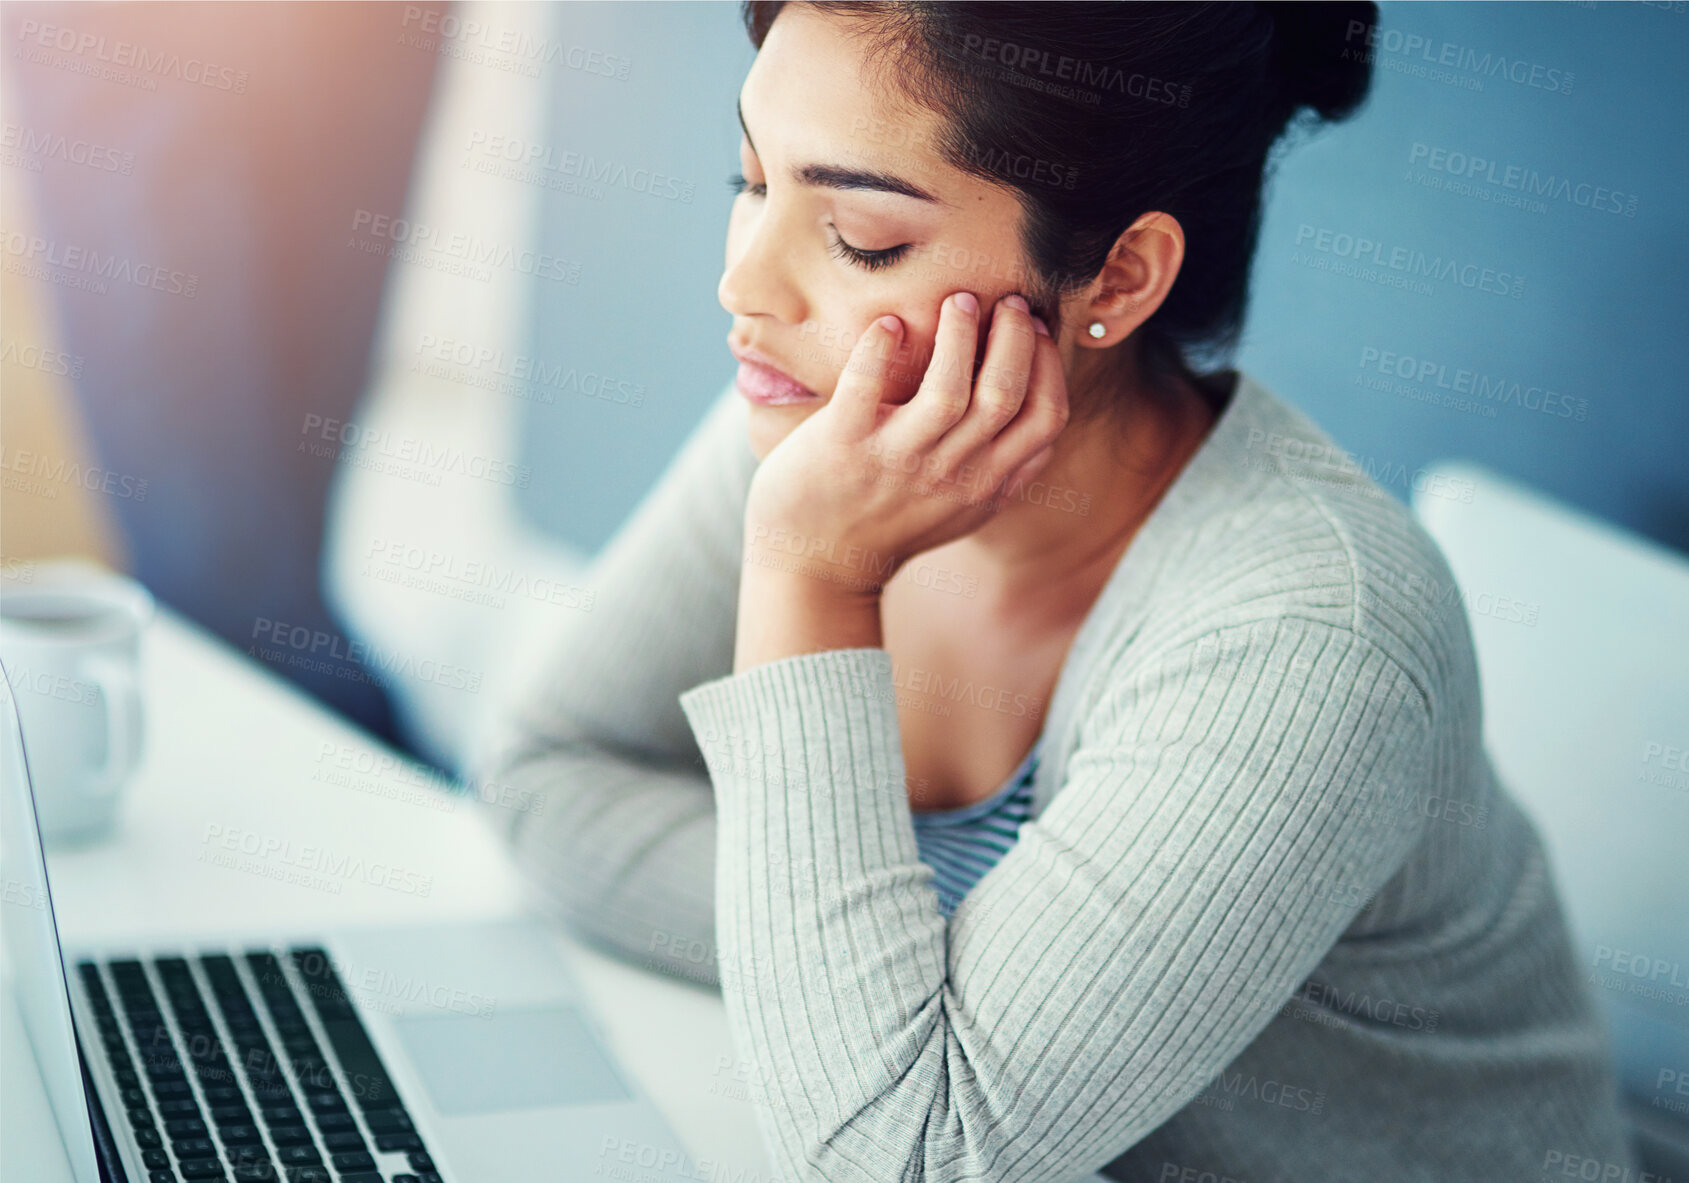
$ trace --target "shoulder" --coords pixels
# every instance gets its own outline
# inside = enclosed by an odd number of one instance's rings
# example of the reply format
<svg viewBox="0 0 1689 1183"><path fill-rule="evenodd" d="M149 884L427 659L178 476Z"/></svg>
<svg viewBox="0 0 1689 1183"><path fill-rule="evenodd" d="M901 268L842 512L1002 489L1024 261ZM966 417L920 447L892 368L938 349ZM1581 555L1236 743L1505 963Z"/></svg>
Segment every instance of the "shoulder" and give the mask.
<svg viewBox="0 0 1689 1183"><path fill-rule="evenodd" d="M1350 639L1394 665L1413 683L1434 715L1445 702L1471 692L1471 644L1462 597L1441 551L1403 503L1305 414L1243 375L1230 404L1172 492L1179 496L1164 519L1145 529L1139 596L1142 611L1132 630L1138 654L1211 636L1276 625Z"/></svg>

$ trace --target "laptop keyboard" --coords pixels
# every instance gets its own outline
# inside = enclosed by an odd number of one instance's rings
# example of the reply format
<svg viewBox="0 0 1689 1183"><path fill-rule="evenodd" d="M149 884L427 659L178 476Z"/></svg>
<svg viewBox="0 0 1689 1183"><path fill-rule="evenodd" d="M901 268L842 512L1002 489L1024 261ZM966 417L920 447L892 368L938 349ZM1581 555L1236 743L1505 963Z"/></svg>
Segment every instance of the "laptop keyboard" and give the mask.
<svg viewBox="0 0 1689 1183"><path fill-rule="evenodd" d="M84 960L77 967L135 1138L142 1149L148 1183L195 1183L233 1179L234 1183L443 1183L326 953L318 947L297 947L287 954L334 1059L325 1054L282 960L269 950L254 950L239 958L224 954L110 960L103 967ZM265 1017L280 1044L279 1052L265 1029Z"/></svg>

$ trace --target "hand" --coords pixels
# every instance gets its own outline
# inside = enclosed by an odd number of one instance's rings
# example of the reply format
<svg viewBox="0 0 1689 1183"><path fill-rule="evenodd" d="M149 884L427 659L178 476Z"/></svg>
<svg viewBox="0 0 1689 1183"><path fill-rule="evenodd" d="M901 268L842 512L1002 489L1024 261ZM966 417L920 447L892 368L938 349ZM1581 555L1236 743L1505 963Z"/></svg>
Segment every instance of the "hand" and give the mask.
<svg viewBox="0 0 1689 1183"><path fill-rule="evenodd" d="M978 529L1000 509L999 492L1043 467L1068 417L1067 392L1057 345L1019 296L1004 297L995 307L978 379L973 378L979 315L973 296L956 292L941 305L933 355L915 395L901 406L886 402L904 327L898 318L886 315L868 327L853 349L831 399L770 451L751 480L746 515L746 561L758 562L760 552L789 569L795 559L815 575L877 594L904 561Z"/></svg>

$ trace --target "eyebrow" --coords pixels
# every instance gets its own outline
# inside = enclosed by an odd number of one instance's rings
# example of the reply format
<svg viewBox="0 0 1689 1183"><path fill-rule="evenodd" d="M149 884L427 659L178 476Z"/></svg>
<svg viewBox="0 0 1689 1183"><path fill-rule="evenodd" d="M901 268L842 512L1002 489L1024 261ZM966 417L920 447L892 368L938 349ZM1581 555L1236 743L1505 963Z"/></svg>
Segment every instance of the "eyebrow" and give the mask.
<svg viewBox="0 0 1689 1183"><path fill-rule="evenodd" d="M799 184L845 191L861 190L883 192L912 198L937 205L951 205L946 200L892 173L812 163L792 169L792 176ZM744 119L742 105L736 102L736 109L741 127L752 150L756 153L756 147Z"/></svg>

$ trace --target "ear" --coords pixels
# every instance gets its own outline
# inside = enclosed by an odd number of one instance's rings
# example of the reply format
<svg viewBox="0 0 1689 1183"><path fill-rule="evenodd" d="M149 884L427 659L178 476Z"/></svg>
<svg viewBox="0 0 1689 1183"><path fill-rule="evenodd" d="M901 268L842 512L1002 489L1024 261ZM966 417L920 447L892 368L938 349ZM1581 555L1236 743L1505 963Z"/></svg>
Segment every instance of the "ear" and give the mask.
<svg viewBox="0 0 1689 1183"><path fill-rule="evenodd" d="M1182 228L1175 218L1163 212L1150 212L1139 217L1118 237L1098 277L1064 309L1063 322L1073 326L1074 342L1084 347L1107 348L1121 343L1162 305L1181 268L1185 247ZM1090 325L1100 322L1105 330L1100 338L1091 336Z"/></svg>

